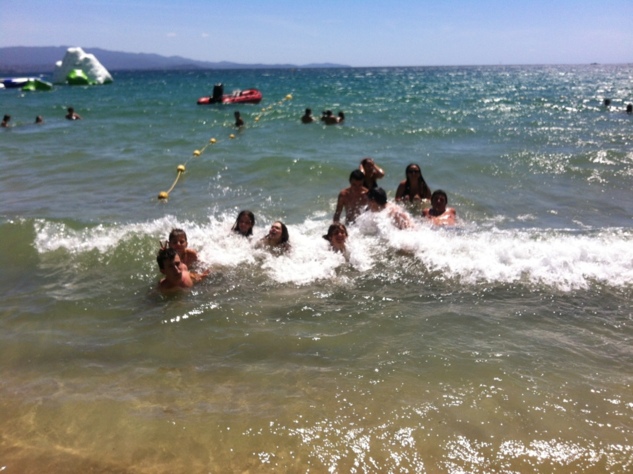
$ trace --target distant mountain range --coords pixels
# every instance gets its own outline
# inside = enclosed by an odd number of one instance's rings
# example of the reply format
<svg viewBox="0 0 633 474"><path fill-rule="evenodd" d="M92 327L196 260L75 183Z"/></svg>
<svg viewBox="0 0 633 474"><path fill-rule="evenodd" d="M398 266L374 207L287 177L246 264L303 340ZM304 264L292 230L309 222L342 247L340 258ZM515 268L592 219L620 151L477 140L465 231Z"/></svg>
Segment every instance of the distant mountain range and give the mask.
<svg viewBox="0 0 633 474"><path fill-rule="evenodd" d="M218 62L207 62L190 59L179 56L171 56L167 57L156 54L116 52L97 48L81 48L87 53L93 54L108 71L135 70L167 70L200 69L265 69L312 68L345 68L350 66L328 63L299 65L287 64L243 64L224 61ZM19 47L0 47L0 73L7 75L31 73L45 73L52 72L56 62L62 60L69 46L49 47Z"/></svg>

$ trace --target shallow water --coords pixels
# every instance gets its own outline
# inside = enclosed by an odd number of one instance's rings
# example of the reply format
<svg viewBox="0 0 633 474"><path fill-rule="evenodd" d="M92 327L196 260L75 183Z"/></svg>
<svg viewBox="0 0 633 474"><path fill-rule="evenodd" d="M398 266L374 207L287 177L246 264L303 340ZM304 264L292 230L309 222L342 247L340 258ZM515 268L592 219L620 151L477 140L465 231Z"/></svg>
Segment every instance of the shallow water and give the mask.
<svg viewBox="0 0 633 474"><path fill-rule="evenodd" d="M633 269L631 117L622 112L631 97L631 66L569 66L118 73L113 85L99 87L57 87L51 92L0 91L4 110L16 125L0 134L0 154L5 171L0 178L0 225L7 252L0 257L0 281L6 293L0 305L0 423L0 468L10 472L629 472L633 467L631 308ZM408 163L418 162L431 189L445 189L460 221L454 229L434 229L415 215L415 228L397 231L385 216L365 215L350 229L349 260L328 250L323 239L333 213L338 192L363 156L372 156L387 171L380 183L392 197ZM168 297L157 293L156 251L172 227L183 227L211 277L188 292ZM277 258L229 234L238 211L245 207L256 213L255 239L264 235L272 220L283 219L289 226L293 251ZM257 86L265 94L262 104L238 107L247 126L239 132L232 127L234 106L198 106L195 101L221 81L226 91ZM343 126L303 125L298 120L305 108L344 110L347 118ZM178 164L187 166L165 202L156 198L176 181ZM84 117L74 123L62 119L68 105ZM604 96L613 99L609 110L601 106ZM46 124L30 123L40 113Z"/></svg>

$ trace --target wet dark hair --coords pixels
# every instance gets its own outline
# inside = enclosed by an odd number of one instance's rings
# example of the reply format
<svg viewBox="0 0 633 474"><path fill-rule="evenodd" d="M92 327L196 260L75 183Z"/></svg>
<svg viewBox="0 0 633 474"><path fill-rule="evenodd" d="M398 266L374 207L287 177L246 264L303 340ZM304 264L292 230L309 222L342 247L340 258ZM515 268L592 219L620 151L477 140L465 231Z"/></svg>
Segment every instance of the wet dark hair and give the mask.
<svg viewBox="0 0 633 474"><path fill-rule="evenodd" d="M377 187L376 188L372 188L368 193L368 199L375 202L381 206L386 204L387 202L387 197L386 193L383 188Z"/></svg>
<svg viewBox="0 0 633 474"><path fill-rule="evenodd" d="M432 194L431 198L431 202L432 204L436 196L443 196L445 199L447 205L448 203L448 199L447 195L443 190L439 189L436 189Z"/></svg>
<svg viewBox="0 0 633 474"><path fill-rule="evenodd" d="M280 243L281 244L285 243L289 241L289 233L286 225L281 221L274 221L274 223L276 222L281 224L282 230L282 234L281 238Z"/></svg>
<svg viewBox="0 0 633 474"><path fill-rule="evenodd" d="M247 237L253 235L253 228L255 224L255 217L253 213L249 210L240 211L234 224L231 230L234 232ZM242 216L246 216L244 215L248 216L251 222L251 226L246 234L242 234L239 228L239 222Z"/></svg>
<svg viewBox="0 0 633 474"><path fill-rule="evenodd" d="M173 260L177 254L176 250L170 247L160 247L162 248L158 251L156 259L159 267L162 271L164 268L164 262Z"/></svg>
<svg viewBox="0 0 633 474"><path fill-rule="evenodd" d="M333 235L335 230L341 230L346 234L344 235L348 236L348 233L345 225L341 223L334 223L329 226L327 234L322 237L326 240L331 241Z"/></svg>
<svg viewBox="0 0 633 474"><path fill-rule="evenodd" d="M351 173L349 177L350 184L352 180L359 181L364 181L365 176L363 172L359 169L354 169Z"/></svg>

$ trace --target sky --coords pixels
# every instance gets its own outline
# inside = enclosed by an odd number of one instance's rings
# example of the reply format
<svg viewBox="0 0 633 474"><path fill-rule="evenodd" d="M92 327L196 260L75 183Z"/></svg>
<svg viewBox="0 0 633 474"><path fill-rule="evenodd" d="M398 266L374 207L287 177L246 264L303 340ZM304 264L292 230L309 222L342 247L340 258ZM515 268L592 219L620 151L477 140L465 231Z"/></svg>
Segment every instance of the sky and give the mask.
<svg viewBox="0 0 633 474"><path fill-rule="evenodd" d="M333 63L358 67L396 66L633 63L633 0L312 0L261 0L257 1L171 0L0 0L4 4L0 18L0 46L76 46L134 53L152 53L212 62L227 61L245 64L295 64Z"/></svg>

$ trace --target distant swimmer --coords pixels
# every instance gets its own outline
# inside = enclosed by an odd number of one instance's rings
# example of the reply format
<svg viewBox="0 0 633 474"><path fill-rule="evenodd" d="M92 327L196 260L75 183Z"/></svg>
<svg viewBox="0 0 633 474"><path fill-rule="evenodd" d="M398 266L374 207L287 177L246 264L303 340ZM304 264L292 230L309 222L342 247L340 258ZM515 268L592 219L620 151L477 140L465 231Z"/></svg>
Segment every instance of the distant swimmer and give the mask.
<svg viewBox="0 0 633 474"><path fill-rule="evenodd" d="M304 114L301 118L302 123L306 124L315 122L316 120L312 115L312 111L310 108L306 108Z"/></svg>
<svg viewBox="0 0 633 474"><path fill-rule="evenodd" d="M345 224L353 223L358 216L364 211L368 203L367 197L368 189L363 186L364 177L363 172L357 169L351 172L349 179L350 186L340 191L337 202L335 213L333 218L333 222L337 223L340 219L343 210L345 210Z"/></svg>
<svg viewBox="0 0 633 474"><path fill-rule="evenodd" d="M447 207L448 201L447 195L443 190L439 189L432 193L431 202L431 208L425 209L422 214L425 217L431 220L434 225L442 226L443 225L454 225L456 221L456 213L455 208Z"/></svg>
<svg viewBox="0 0 633 474"><path fill-rule="evenodd" d="M369 204L369 209L373 212L381 212L385 210L391 219L394 225L399 229L404 229L413 227L413 221L407 212L403 211L400 207L387 202L387 195L383 188L378 187L370 190L368 194Z"/></svg>
<svg viewBox="0 0 633 474"><path fill-rule="evenodd" d="M158 286L161 291L171 291L193 287L194 281L186 266L182 263L176 250L170 247L164 247L159 250L157 257L157 261L160 271L164 276L160 281Z"/></svg>
<svg viewBox="0 0 633 474"><path fill-rule="evenodd" d="M341 116L342 112L339 112L339 116L334 116L331 110L327 110L322 113L321 121L322 121L327 125L332 125L341 123ZM343 121L344 119L344 113L343 115Z"/></svg>
<svg viewBox="0 0 633 474"><path fill-rule="evenodd" d="M628 104L626 108L626 113L630 115L633 114L633 104Z"/></svg>
<svg viewBox="0 0 633 474"><path fill-rule="evenodd" d="M385 175L384 170L377 165L372 158L366 157L361 160L359 168L362 173L363 171L364 179L364 186L369 190L377 187L377 180L382 179Z"/></svg>
<svg viewBox="0 0 633 474"><path fill-rule="evenodd" d="M424 179L421 173L421 169L419 165L415 163L411 163L406 168L405 173L406 179L400 182L396 192L395 201L400 202L408 203L415 202L419 202L423 200L431 198L431 191Z"/></svg>
<svg viewBox="0 0 633 474"><path fill-rule="evenodd" d="M234 113L235 121L235 126L239 128L244 126L244 122L239 111L235 111Z"/></svg>
<svg viewBox="0 0 633 474"><path fill-rule="evenodd" d="M253 228L255 224L255 217L253 213L247 209L240 211L234 224L232 228L232 231L241 236L248 237L252 236L253 232Z"/></svg>
<svg viewBox="0 0 633 474"><path fill-rule="evenodd" d="M603 101L604 108L605 107L609 107L611 104L611 99L609 98L605 98Z"/></svg>
<svg viewBox="0 0 633 474"><path fill-rule="evenodd" d="M73 107L68 107L67 109L67 113L65 117L66 119L71 120L78 120L82 118L82 117L75 112Z"/></svg>
<svg viewBox="0 0 633 474"><path fill-rule="evenodd" d="M177 228L173 228L169 235L169 242L168 240L169 247L175 249L179 255L181 262L188 268L190 267L198 261L198 256L197 251L188 247L188 241L186 232L184 230Z"/></svg>
<svg viewBox="0 0 633 474"><path fill-rule="evenodd" d="M276 253L284 253L290 249L289 234L287 227L282 221L275 221L271 226L268 234L259 241L256 245L257 248L264 248L272 251Z"/></svg>
<svg viewBox="0 0 633 474"><path fill-rule="evenodd" d="M321 121L326 123L326 124L333 119L335 120L335 116L334 118L331 110L327 110L322 112L321 119L320 118Z"/></svg>
<svg viewBox="0 0 633 474"><path fill-rule="evenodd" d="M11 116L9 115L4 115L2 122L1 121L0 127L4 128L8 128L10 127L9 123L11 119Z"/></svg>
<svg viewBox="0 0 633 474"><path fill-rule="evenodd" d="M41 115L37 115L35 120L35 124L42 124L44 121L42 116Z"/></svg>
<svg viewBox="0 0 633 474"><path fill-rule="evenodd" d="M338 123L340 123L344 122L345 118L345 116L343 112L341 111L339 111L338 116L338 120L337 118Z"/></svg>
<svg viewBox="0 0 633 474"><path fill-rule="evenodd" d="M322 237L330 243L331 249L337 252L345 253L346 249L345 245L348 235L348 233L345 225L341 223L334 223L329 226L327 234Z"/></svg>

